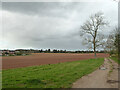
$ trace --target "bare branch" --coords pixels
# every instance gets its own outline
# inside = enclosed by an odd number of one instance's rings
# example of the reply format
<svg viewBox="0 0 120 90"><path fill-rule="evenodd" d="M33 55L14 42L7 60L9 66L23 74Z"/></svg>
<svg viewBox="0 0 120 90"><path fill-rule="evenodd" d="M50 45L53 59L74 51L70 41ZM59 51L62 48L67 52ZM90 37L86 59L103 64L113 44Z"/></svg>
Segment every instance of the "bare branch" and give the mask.
<svg viewBox="0 0 120 90"><path fill-rule="evenodd" d="M99 35L98 37L98 31L102 29L99 28L102 27L106 25L107 25L107 21L106 23L103 16L103 13L99 12L95 14L91 16L90 15L90 20L87 20L81 27L81 32L85 33L83 35L87 34L92 36L92 38L89 38L85 39L85 42L93 44L91 46L93 45L94 51L96 54L96 48L103 45L104 43L105 42L101 42L103 38L102 36L102 39Z"/></svg>

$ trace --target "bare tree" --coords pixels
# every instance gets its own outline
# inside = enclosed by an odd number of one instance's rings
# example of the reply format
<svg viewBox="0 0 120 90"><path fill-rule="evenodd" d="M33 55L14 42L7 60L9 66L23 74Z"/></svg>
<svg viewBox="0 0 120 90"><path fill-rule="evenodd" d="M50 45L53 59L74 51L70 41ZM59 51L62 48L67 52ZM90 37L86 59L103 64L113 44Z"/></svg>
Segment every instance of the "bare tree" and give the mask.
<svg viewBox="0 0 120 90"><path fill-rule="evenodd" d="M114 43L115 39L113 35L114 34L110 34L107 39L105 46L105 50L111 54L112 54L115 49Z"/></svg>
<svg viewBox="0 0 120 90"><path fill-rule="evenodd" d="M117 26L113 31L111 31L109 36L108 37L106 44L106 47L107 51L111 53L111 54L115 53L114 54L119 52L120 40L120 32L119 34L120 30L119 28L118 30Z"/></svg>
<svg viewBox="0 0 120 90"><path fill-rule="evenodd" d="M88 20L81 26L81 30L80 35L83 36L84 35L85 36L85 40L83 41L87 42L84 44L86 44L91 47L88 48L93 48L95 56L96 58L96 48L98 48L98 47L103 45L104 43L104 36L101 31L100 33L101 30L102 32L102 27L107 25L109 24L105 21L104 16L102 12L97 12L99 13L95 13L95 14L90 16L89 20Z"/></svg>

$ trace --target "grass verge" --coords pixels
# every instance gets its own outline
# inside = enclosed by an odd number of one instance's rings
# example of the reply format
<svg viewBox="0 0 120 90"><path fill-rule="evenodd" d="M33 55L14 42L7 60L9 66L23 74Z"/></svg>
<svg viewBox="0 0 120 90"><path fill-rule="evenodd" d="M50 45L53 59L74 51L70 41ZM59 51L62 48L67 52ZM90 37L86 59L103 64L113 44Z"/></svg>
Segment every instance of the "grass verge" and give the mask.
<svg viewBox="0 0 120 90"><path fill-rule="evenodd" d="M110 58L119 64L120 64L120 59L119 61L117 56L113 56L111 57Z"/></svg>
<svg viewBox="0 0 120 90"><path fill-rule="evenodd" d="M69 88L71 87L73 82L74 82L81 77L92 72L98 68L102 63L103 65L104 60L103 58L99 58L97 59L93 59L78 61L68 62L56 64L50 64L46 65L36 66L21 68L13 69L3 70L2 75L3 82L2 83L3 88Z"/></svg>
<svg viewBox="0 0 120 90"><path fill-rule="evenodd" d="M110 66L110 70L108 74L108 77L110 77L110 75L113 71L113 65L111 61L109 59Z"/></svg>

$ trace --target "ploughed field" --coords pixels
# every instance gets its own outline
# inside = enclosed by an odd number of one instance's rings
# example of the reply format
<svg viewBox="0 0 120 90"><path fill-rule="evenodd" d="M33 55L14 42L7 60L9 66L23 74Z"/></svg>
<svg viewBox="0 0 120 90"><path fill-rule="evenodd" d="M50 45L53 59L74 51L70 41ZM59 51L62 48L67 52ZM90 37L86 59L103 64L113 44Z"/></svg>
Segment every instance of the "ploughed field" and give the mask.
<svg viewBox="0 0 120 90"><path fill-rule="evenodd" d="M8 69L17 68L30 66L39 65L48 64L52 64L64 62L74 61L81 60L85 60L94 58L94 54L92 53L88 54L90 53L84 54L78 54L74 53L76 54L70 53L36 53L38 54L34 54L26 56L14 56L2 57L2 69ZM110 55L102 53L98 53L97 56L98 57L107 57Z"/></svg>

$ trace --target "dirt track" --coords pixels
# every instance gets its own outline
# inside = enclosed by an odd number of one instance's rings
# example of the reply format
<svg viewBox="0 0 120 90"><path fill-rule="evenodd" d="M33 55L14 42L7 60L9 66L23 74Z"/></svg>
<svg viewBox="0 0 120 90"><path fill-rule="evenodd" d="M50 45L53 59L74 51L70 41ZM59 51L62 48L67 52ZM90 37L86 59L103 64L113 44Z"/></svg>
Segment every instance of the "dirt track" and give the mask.
<svg viewBox="0 0 120 90"><path fill-rule="evenodd" d="M118 88L118 64L111 60L110 61L107 59L105 59L104 65L100 67L104 68L103 67L107 68L105 70L101 69L98 69L92 73L88 75L84 76L75 82L73 84L72 88ZM112 71L112 72L109 71L113 70Z"/></svg>
<svg viewBox="0 0 120 90"><path fill-rule="evenodd" d="M94 58L94 54L78 54L62 53L41 53L37 54L33 54L28 56L14 56L2 57L2 69L8 69L15 68L24 67L36 65L51 64L53 64L63 62L71 61L84 60L92 58ZM97 57L107 57L110 55L106 54L99 53L98 55L97 53Z"/></svg>

